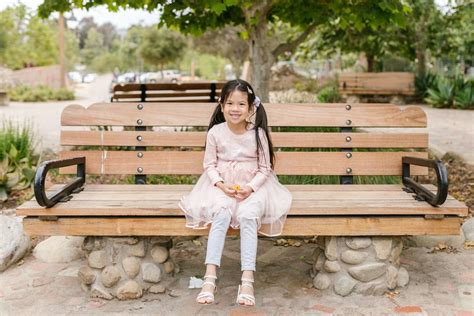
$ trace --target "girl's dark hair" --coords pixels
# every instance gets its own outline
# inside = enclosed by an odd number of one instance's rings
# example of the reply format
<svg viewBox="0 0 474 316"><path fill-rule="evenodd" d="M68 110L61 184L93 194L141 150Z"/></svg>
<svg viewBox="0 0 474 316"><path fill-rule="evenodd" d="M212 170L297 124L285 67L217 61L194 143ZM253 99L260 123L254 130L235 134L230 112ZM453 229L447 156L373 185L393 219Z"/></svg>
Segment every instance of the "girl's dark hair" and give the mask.
<svg viewBox="0 0 474 316"><path fill-rule="evenodd" d="M216 107L211 117L210 123L208 127L208 131L215 125L225 122L224 114L221 109L221 105L225 105L225 103L230 94L235 91L239 91L247 93L248 99L249 111L256 97L254 90L248 82L240 79L236 79L227 82L223 87L221 91L221 95L219 99L219 103ZM269 132L266 112L262 103L256 108L255 119L255 135L257 144L257 148L261 149L264 152L259 136L259 126L263 129L266 137L268 141L271 167L273 170L275 163L275 156L272 143ZM259 159L259 150L257 150L257 159Z"/></svg>

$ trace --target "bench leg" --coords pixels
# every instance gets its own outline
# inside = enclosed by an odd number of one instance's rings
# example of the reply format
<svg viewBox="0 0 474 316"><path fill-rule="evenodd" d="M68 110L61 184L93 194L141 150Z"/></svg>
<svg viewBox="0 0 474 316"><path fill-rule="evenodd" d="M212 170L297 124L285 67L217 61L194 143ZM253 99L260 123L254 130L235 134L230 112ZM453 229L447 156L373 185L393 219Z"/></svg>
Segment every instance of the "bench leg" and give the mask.
<svg viewBox="0 0 474 316"><path fill-rule="evenodd" d="M170 256L170 250L172 246L172 237L94 237L88 236L84 241L82 248L86 252L87 264L80 268L78 275L83 289L93 297L108 299L116 298L123 300L140 298L145 292L156 293L163 293L165 288L162 284L173 278L174 274L179 269Z"/></svg>
<svg viewBox="0 0 474 316"><path fill-rule="evenodd" d="M315 288L322 290L330 290L341 296L345 296L354 293L368 295L382 295L387 291L392 290L399 286L405 286L408 282L408 274L405 268L400 267L400 257L403 247L402 237L318 237L318 245L313 254L314 263L311 274Z"/></svg>

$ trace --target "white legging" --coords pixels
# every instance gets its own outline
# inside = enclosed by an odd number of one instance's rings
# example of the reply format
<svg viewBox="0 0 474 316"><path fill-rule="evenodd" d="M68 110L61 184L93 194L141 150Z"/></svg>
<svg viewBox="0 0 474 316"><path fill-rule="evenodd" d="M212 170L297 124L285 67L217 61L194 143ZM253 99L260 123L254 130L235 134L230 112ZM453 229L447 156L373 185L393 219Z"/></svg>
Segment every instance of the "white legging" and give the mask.
<svg viewBox="0 0 474 316"><path fill-rule="evenodd" d="M225 240L231 219L231 215L229 211L223 209L214 217L208 239L207 251L205 264L213 264L220 267L220 264ZM241 253L241 271L249 270L256 271L256 264L257 244L258 240L257 235L257 219L249 219L243 218L240 223Z"/></svg>

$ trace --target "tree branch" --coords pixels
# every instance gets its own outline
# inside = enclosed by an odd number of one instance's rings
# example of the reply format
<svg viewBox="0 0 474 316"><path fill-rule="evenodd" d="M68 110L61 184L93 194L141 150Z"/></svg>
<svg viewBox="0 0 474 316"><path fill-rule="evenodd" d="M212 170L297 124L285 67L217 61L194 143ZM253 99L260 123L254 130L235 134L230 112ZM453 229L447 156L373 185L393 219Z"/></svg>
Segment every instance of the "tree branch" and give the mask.
<svg viewBox="0 0 474 316"><path fill-rule="evenodd" d="M313 23L309 25L307 29L303 32L295 39L292 41L284 43L279 44L273 51L272 53L275 59L280 55L287 51L292 51L304 41L315 29L318 23L314 22Z"/></svg>

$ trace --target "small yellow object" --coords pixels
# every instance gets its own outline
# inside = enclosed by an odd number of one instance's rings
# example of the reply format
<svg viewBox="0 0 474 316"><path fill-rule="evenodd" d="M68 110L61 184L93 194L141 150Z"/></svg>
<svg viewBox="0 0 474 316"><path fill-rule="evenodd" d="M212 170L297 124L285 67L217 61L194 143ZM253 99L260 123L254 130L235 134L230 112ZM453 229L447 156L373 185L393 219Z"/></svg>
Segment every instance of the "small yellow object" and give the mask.
<svg viewBox="0 0 474 316"><path fill-rule="evenodd" d="M234 190L238 191L242 188L239 187L241 186L237 184L238 185L234 185L233 188Z"/></svg>

